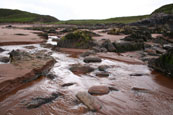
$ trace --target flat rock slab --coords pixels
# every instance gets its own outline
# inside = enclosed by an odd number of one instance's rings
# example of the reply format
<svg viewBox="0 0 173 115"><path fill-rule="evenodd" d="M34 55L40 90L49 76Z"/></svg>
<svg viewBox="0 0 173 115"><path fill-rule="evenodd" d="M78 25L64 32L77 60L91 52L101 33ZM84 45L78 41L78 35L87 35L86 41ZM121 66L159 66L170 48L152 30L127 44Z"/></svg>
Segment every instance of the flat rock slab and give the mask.
<svg viewBox="0 0 173 115"><path fill-rule="evenodd" d="M55 60L51 57L50 56L46 58L40 58L34 57L29 60L19 60L12 64L0 64L0 97L7 94L11 91L16 89L16 88L21 86L26 83L36 79L38 78L37 74L38 75L44 72L47 72L50 68L55 62Z"/></svg>
<svg viewBox="0 0 173 115"><path fill-rule="evenodd" d="M92 96L86 92L78 92L76 96L83 104L87 106L89 110L93 111L97 111L100 110L102 106L101 105L97 99L96 97Z"/></svg>
<svg viewBox="0 0 173 115"><path fill-rule="evenodd" d="M89 88L88 92L92 95L101 95L108 94L110 90L109 87L105 86L91 86L93 87Z"/></svg>

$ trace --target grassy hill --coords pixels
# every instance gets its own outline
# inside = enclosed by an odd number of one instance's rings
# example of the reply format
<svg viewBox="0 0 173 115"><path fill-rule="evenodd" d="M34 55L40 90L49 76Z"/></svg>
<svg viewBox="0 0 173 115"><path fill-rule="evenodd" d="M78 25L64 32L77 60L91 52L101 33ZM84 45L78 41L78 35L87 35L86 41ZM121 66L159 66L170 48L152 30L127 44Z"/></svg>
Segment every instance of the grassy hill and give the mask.
<svg viewBox="0 0 173 115"><path fill-rule="evenodd" d="M45 23L48 22L56 22L59 20L51 16L47 15L41 15L37 14L24 11L18 10L4 9L0 9L0 23L14 22L25 23L41 22Z"/></svg>
<svg viewBox="0 0 173 115"><path fill-rule="evenodd" d="M153 14L156 13L160 13L173 14L173 4L167 4L169 5L165 5L157 9L152 13L148 15L135 16L121 17L112 18L108 19L100 20L75 20L61 21L56 23L59 24L80 24L78 25L83 24L101 24L116 23L122 23L126 24L129 23L136 22L143 19L148 18Z"/></svg>
<svg viewBox="0 0 173 115"><path fill-rule="evenodd" d="M152 14L159 13L173 14L173 4L167 4L169 5L165 5L155 10Z"/></svg>
<svg viewBox="0 0 173 115"><path fill-rule="evenodd" d="M149 17L149 15L144 15L140 16L136 16L122 17L113 18L100 20L91 20L93 19L89 20L75 20L61 21L55 23L57 24L76 24L80 25L85 24L101 24L116 23L126 23L124 24L129 23L136 22L136 21Z"/></svg>

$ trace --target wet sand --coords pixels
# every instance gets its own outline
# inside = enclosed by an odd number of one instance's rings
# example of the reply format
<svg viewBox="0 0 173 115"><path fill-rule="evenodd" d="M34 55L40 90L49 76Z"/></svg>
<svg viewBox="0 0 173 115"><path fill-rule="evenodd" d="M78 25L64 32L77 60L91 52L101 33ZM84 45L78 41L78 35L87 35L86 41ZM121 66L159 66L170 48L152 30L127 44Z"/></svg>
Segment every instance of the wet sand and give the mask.
<svg viewBox="0 0 173 115"><path fill-rule="evenodd" d="M128 35L111 35L101 31L104 31L100 29L101 30L95 30L92 32L96 32L94 33L101 35L97 37L93 37L94 39L98 41L99 40L104 39L108 39L112 42L117 41L126 37Z"/></svg>
<svg viewBox="0 0 173 115"><path fill-rule="evenodd" d="M21 29L20 30L21 26L22 25L17 26L19 25L14 25L14 29L13 27L9 28L6 28L7 25L0 25L0 46L7 45L13 45L28 44L33 44L40 43L44 42L44 39L40 38L37 34L34 34L39 32L41 31L37 31L27 30ZM26 25L24 25L24 26L21 27L26 27L28 26ZM29 26L30 26L32 25L28 25Z"/></svg>
<svg viewBox="0 0 173 115"><path fill-rule="evenodd" d="M83 114L90 115L94 114L99 115L161 115L172 115L173 111L173 83L172 85L173 79L165 76L157 72L151 70L150 68L137 58L138 56L134 53L125 53L121 54L113 53L101 53L97 54L102 58L102 63L93 63L87 64L83 62L83 58L79 56L79 55L87 50L61 48L59 52L53 52L52 56L57 61L50 71L56 75L55 79L50 79L44 76L34 81L25 84L17 89L12 91L9 95L0 99L0 111L2 115L36 115L40 114L47 115L77 115ZM104 85L116 88L119 91L110 91L109 94L99 96L96 96L102 105L102 109L98 112L94 112L88 111L84 105L77 101L77 99L75 96L78 91L88 91L88 89L95 85ZM26 103L31 101L33 98L40 97L50 96L54 92L60 92L64 95L59 97L51 102L34 109L26 109ZM72 64L76 64L87 65L95 68L95 71L84 75L77 75L72 73L69 68ZM95 76L98 71L97 67L101 65L106 65L111 66L107 70L110 75L108 78L102 78ZM76 84L66 87L61 86L66 83L74 83ZM6 48L9 49L13 49L13 45ZM41 48L40 46L33 49L36 50ZM23 49L26 46L21 46L23 47L18 47Z"/></svg>

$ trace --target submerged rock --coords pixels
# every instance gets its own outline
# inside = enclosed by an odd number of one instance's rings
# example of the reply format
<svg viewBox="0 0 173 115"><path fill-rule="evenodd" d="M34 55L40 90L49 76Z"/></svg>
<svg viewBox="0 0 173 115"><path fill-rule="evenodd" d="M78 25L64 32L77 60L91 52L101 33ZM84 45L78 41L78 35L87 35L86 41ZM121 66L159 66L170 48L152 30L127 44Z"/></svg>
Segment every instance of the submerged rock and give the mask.
<svg viewBox="0 0 173 115"><path fill-rule="evenodd" d="M107 68L108 70L109 66L107 65L102 65L97 68L101 71L106 71Z"/></svg>
<svg viewBox="0 0 173 115"><path fill-rule="evenodd" d="M59 93L52 93L51 96L47 97L40 97L34 98L30 101L32 102L30 102L25 105L27 107L25 108L32 109L37 108L43 105L51 102L60 96L62 96L62 94L58 92Z"/></svg>
<svg viewBox="0 0 173 115"><path fill-rule="evenodd" d="M7 57L0 57L0 62L8 63L9 62L9 58Z"/></svg>
<svg viewBox="0 0 173 115"><path fill-rule="evenodd" d="M77 64L73 65L71 65L73 66L69 68L70 70L71 71L76 74L86 74L91 72L95 70L95 69L89 66L75 65Z"/></svg>
<svg viewBox="0 0 173 115"><path fill-rule="evenodd" d="M149 66L153 68L158 71L162 72L168 75L169 76L173 77L173 48L169 50L168 51L168 52L162 55L158 58L150 61L149 64Z"/></svg>
<svg viewBox="0 0 173 115"><path fill-rule="evenodd" d="M99 111L100 110L102 106L101 105L97 99L96 97L92 96L86 92L78 92L76 96L83 104L87 106L89 110L94 111Z"/></svg>
<svg viewBox="0 0 173 115"><path fill-rule="evenodd" d="M105 86L91 86L93 87L89 88L88 92L92 95L101 95L108 94L110 90L109 87Z"/></svg>
<svg viewBox="0 0 173 115"><path fill-rule="evenodd" d="M95 54L96 53L92 50L88 51L87 51L81 54L80 56L84 57Z"/></svg>
<svg viewBox="0 0 173 115"><path fill-rule="evenodd" d="M101 58L93 56L89 56L85 58L84 57L84 62L87 63L92 63L101 62L102 61Z"/></svg>
<svg viewBox="0 0 173 115"><path fill-rule="evenodd" d="M6 51L2 48L0 48L0 53Z"/></svg>
<svg viewBox="0 0 173 115"><path fill-rule="evenodd" d="M77 83L66 83L62 85L62 87L66 87L71 86Z"/></svg>
<svg viewBox="0 0 173 115"><path fill-rule="evenodd" d="M105 72L98 72L97 74L96 72L96 76L101 77L109 77L109 73Z"/></svg>

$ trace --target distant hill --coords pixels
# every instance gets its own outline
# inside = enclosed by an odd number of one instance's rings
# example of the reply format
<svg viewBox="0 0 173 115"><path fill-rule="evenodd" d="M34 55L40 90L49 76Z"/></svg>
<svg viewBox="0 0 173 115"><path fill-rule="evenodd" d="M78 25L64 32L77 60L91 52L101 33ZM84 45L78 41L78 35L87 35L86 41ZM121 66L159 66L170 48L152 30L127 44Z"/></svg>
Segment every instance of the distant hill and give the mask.
<svg viewBox="0 0 173 115"><path fill-rule="evenodd" d="M173 14L173 4L167 4L169 5L165 5L155 10L152 14L161 13L169 14Z"/></svg>
<svg viewBox="0 0 173 115"><path fill-rule="evenodd" d="M0 9L0 23L16 22L22 23L26 23L41 22L45 23L50 22L55 22L60 21L54 17L47 15L41 15L37 14L24 11L19 10L5 9Z"/></svg>

